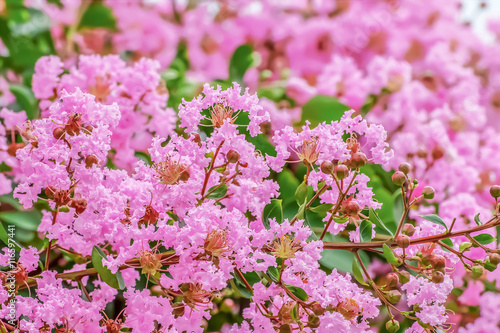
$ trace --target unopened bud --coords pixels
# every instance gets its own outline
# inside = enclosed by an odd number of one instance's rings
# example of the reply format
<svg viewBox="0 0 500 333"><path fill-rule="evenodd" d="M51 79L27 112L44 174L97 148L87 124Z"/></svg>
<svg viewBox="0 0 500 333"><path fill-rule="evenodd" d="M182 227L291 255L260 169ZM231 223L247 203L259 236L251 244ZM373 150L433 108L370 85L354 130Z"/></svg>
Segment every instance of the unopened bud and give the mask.
<svg viewBox="0 0 500 333"><path fill-rule="evenodd" d="M199 134L197 133L191 133L190 137L191 137L194 142L200 144L201 146L201 138Z"/></svg>
<svg viewBox="0 0 500 333"><path fill-rule="evenodd" d="M228 151L226 156L229 163L237 163L240 158L240 154L235 150L232 149Z"/></svg>
<svg viewBox="0 0 500 333"><path fill-rule="evenodd" d="M24 148L27 145L24 143L11 143L8 147L7 149L7 153L11 156L15 157L17 153L17 150Z"/></svg>
<svg viewBox="0 0 500 333"><path fill-rule="evenodd" d="M411 224L407 223L408 224L405 224L402 230L402 231L405 235L410 236L410 237L414 235L415 231L415 227Z"/></svg>
<svg viewBox="0 0 500 333"><path fill-rule="evenodd" d="M386 286L391 289L397 287L397 285L399 281L398 275L395 273L391 273L393 272L386 274Z"/></svg>
<svg viewBox="0 0 500 333"><path fill-rule="evenodd" d="M386 322L386 329L388 333L395 333L399 330L400 326L399 322L398 321L394 321L390 320L391 321Z"/></svg>
<svg viewBox="0 0 500 333"><path fill-rule="evenodd" d="M98 163L99 161L96 155L92 154L90 155L88 155L85 160L86 168L91 168L93 165Z"/></svg>
<svg viewBox="0 0 500 333"><path fill-rule="evenodd" d="M87 206L87 202L86 199L82 198L80 199L72 199L70 203L69 202L69 206L75 209L77 214L81 214L85 211Z"/></svg>
<svg viewBox="0 0 500 333"><path fill-rule="evenodd" d="M346 165L340 164L342 165L339 165L335 166L334 170L335 174L335 177L340 180L344 179L348 176L349 172L349 170Z"/></svg>
<svg viewBox="0 0 500 333"><path fill-rule="evenodd" d="M399 281L401 284L405 284L405 283L409 282L411 274L407 271L403 271L405 270L398 272Z"/></svg>
<svg viewBox="0 0 500 333"><path fill-rule="evenodd" d="M430 263L433 268L437 270L440 270L444 268L446 264L446 259L444 256L440 255L433 255L431 259Z"/></svg>
<svg viewBox="0 0 500 333"><path fill-rule="evenodd" d="M58 140L62 138L65 134L65 131L63 127L58 127L53 130L53 136Z"/></svg>
<svg viewBox="0 0 500 333"><path fill-rule="evenodd" d="M488 256L489 261L493 264L496 265L500 264L500 255L497 253L490 253Z"/></svg>
<svg viewBox="0 0 500 333"><path fill-rule="evenodd" d="M444 156L445 152L443 148L439 146L437 146L433 148L431 153L434 160L436 160L440 159Z"/></svg>
<svg viewBox="0 0 500 333"><path fill-rule="evenodd" d="M309 314L308 319L308 324L307 326L311 328L318 328L320 325L320 320L318 316L314 314Z"/></svg>
<svg viewBox="0 0 500 333"><path fill-rule="evenodd" d="M321 171L326 174L332 174L334 170L334 166L332 162L328 161L323 161L320 166Z"/></svg>
<svg viewBox="0 0 500 333"><path fill-rule="evenodd" d="M53 199L54 197L55 192L56 192L55 188L54 188L50 186L46 188L45 189L44 191L46 195L49 199Z"/></svg>
<svg viewBox="0 0 500 333"><path fill-rule="evenodd" d="M495 199L500 197L500 186L498 185L493 185L490 189L490 193L493 198L495 198Z"/></svg>
<svg viewBox="0 0 500 333"><path fill-rule="evenodd" d="M427 152L428 151L422 148L420 148L417 152L417 156L420 158L426 158L428 154Z"/></svg>
<svg viewBox="0 0 500 333"><path fill-rule="evenodd" d="M478 278L482 277L482 276L484 272L484 268L480 265L476 264L471 268L473 278L477 279Z"/></svg>
<svg viewBox="0 0 500 333"><path fill-rule="evenodd" d="M396 242L397 246L401 247L402 248L407 248L410 244L410 238L406 235L400 235L396 238Z"/></svg>
<svg viewBox="0 0 500 333"><path fill-rule="evenodd" d="M281 325L279 329L279 333L291 333L292 331L292 330L289 324L285 324Z"/></svg>
<svg viewBox="0 0 500 333"><path fill-rule="evenodd" d="M185 181L189 180L190 176L190 174L189 170L185 170L183 171L182 171L179 178L181 181Z"/></svg>
<svg viewBox="0 0 500 333"><path fill-rule="evenodd" d="M367 158L365 154L360 152L357 152L353 154L351 158L352 165L357 168L364 166L367 162Z"/></svg>
<svg viewBox="0 0 500 333"><path fill-rule="evenodd" d="M461 252L461 253L466 251L471 248L472 244L469 242L462 242L464 243L460 243L459 248L459 252Z"/></svg>
<svg viewBox="0 0 500 333"><path fill-rule="evenodd" d="M325 313L325 309L318 303L314 303L311 308L312 311L318 316L320 316L324 314Z"/></svg>
<svg viewBox="0 0 500 333"><path fill-rule="evenodd" d="M345 213L350 216L357 216L361 209L358 203L355 201L349 200L351 201L346 202L344 209Z"/></svg>
<svg viewBox="0 0 500 333"><path fill-rule="evenodd" d="M437 283L442 283L444 280L444 273L440 271L434 271L432 275L432 282Z"/></svg>
<svg viewBox="0 0 500 333"><path fill-rule="evenodd" d="M398 303L401 299L401 293L397 290L392 290L388 292L387 293L385 296L388 301L393 304L394 304Z"/></svg>
<svg viewBox="0 0 500 333"><path fill-rule="evenodd" d="M408 174L410 172L411 168L411 167L409 163L404 162L399 165L398 170L404 173L404 174Z"/></svg>
<svg viewBox="0 0 500 333"><path fill-rule="evenodd" d="M423 195L425 199L433 199L435 194L435 190L430 186L425 186L422 190L422 195Z"/></svg>
<svg viewBox="0 0 500 333"><path fill-rule="evenodd" d="M393 183L397 186L401 186L405 183L406 179L406 177L404 173L400 171L397 171L392 175L392 179Z"/></svg>

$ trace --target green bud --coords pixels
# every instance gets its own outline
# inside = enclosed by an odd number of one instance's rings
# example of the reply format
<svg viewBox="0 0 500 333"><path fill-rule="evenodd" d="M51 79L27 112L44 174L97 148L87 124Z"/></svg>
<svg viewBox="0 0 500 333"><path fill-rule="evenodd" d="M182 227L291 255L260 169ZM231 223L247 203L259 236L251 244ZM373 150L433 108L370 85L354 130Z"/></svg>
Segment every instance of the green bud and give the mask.
<svg viewBox="0 0 500 333"><path fill-rule="evenodd" d="M471 248L472 246L473 245L469 242L464 242L459 245L459 252L463 253L464 252Z"/></svg>
<svg viewBox="0 0 500 333"><path fill-rule="evenodd" d="M397 321L388 320L390 321L386 322L386 330L390 333L395 333L399 330L400 326L399 322Z"/></svg>

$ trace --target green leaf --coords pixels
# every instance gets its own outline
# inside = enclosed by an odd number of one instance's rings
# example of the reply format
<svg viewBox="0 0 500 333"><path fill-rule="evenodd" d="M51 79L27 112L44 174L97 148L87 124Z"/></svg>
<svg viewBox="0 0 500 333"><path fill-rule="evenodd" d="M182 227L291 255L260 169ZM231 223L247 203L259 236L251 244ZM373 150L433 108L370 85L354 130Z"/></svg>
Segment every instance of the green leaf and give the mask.
<svg viewBox="0 0 500 333"><path fill-rule="evenodd" d="M446 239L442 239L441 242L442 242L448 246L452 248L454 247L454 246L450 238L444 238Z"/></svg>
<svg viewBox="0 0 500 333"><path fill-rule="evenodd" d="M305 202L307 198L308 191L308 187L305 181L303 181L297 188L295 192L295 199L297 203L299 206L305 203Z"/></svg>
<svg viewBox="0 0 500 333"><path fill-rule="evenodd" d="M497 239L495 238L489 234L481 234L479 235L473 236L473 237L479 244L486 245L491 243L495 241Z"/></svg>
<svg viewBox="0 0 500 333"><path fill-rule="evenodd" d="M243 274L243 275L249 284L252 286L256 283L260 282L261 280L260 276L254 271L246 273Z"/></svg>
<svg viewBox="0 0 500 333"><path fill-rule="evenodd" d="M121 290L125 288L125 283L122 276L120 271L117 271L116 274L111 273L111 272L108 268L103 266L102 261L103 259L107 259L107 257L101 249L94 245L92 252L92 263L94 267L103 281L113 288Z"/></svg>
<svg viewBox="0 0 500 333"><path fill-rule="evenodd" d="M87 9L84 13L80 21L79 29L86 28L104 28L114 30L116 29L116 20L111 9L103 4L98 2L93 2Z"/></svg>
<svg viewBox="0 0 500 333"><path fill-rule="evenodd" d="M388 245L384 243L383 246L383 255L388 262L393 265L398 266L402 264L401 260L395 257L395 256L393 252Z"/></svg>
<svg viewBox="0 0 500 333"><path fill-rule="evenodd" d="M253 296L251 292L235 278L230 280L230 285L231 283L232 288L238 296L249 299Z"/></svg>
<svg viewBox="0 0 500 333"><path fill-rule="evenodd" d="M280 188L280 198L283 199L283 207L290 203L294 203L295 201L293 195L300 183L293 173L289 169L285 169L280 173L278 174L277 178L278 184Z"/></svg>
<svg viewBox="0 0 500 333"><path fill-rule="evenodd" d="M425 218L424 219L434 223L445 227L448 232L448 228L444 221L438 216L434 214L430 214L428 215L418 215L423 218Z"/></svg>
<svg viewBox="0 0 500 333"><path fill-rule="evenodd" d="M267 270L267 273L271 279L275 282L278 282L279 278L279 273L277 268L273 266L269 266Z"/></svg>
<svg viewBox="0 0 500 333"><path fill-rule="evenodd" d="M322 216L326 216L326 213L332 209L333 208L333 204L321 204L321 205L314 207L310 208L310 210Z"/></svg>
<svg viewBox="0 0 500 333"><path fill-rule="evenodd" d="M42 216L40 212L36 211L7 211L5 212L0 212L0 219L8 224L12 224L23 229L30 231L37 231L39 225L41 221Z"/></svg>
<svg viewBox="0 0 500 333"><path fill-rule="evenodd" d="M474 216L474 220L478 226L482 225L482 223L479 218L480 213L478 213L478 214Z"/></svg>
<svg viewBox="0 0 500 333"><path fill-rule="evenodd" d="M229 69L229 80L233 82L235 81L241 83L246 72L250 68L254 62L253 53L253 46L244 44L238 47L233 54L230 60Z"/></svg>
<svg viewBox="0 0 500 333"><path fill-rule="evenodd" d="M379 217L378 215L373 208L370 208L369 213L369 220L373 223L378 227L382 229L387 232L388 235L394 236L394 234L384 223Z"/></svg>
<svg viewBox="0 0 500 333"><path fill-rule="evenodd" d="M299 299L303 301L307 301L308 300L308 296L307 294L302 288L294 286L288 285L285 286L290 290L290 292L294 295Z"/></svg>
<svg viewBox="0 0 500 333"><path fill-rule="evenodd" d="M301 122L305 123L306 120L310 122L313 127L323 122L329 123L332 121L336 121L340 120L344 113L350 109L349 107L341 103L335 98L329 96L317 95L309 100L302 108L302 117Z"/></svg>
<svg viewBox="0 0 500 333"><path fill-rule="evenodd" d="M394 193L392 197L393 203L393 215L394 221L398 222L399 223L404 212L404 207L402 195L400 190L399 190Z"/></svg>
<svg viewBox="0 0 500 333"><path fill-rule="evenodd" d="M371 241L372 233L372 227L373 227L371 222L367 220L363 220L360 225L359 229L360 237L361 242L369 242Z"/></svg>
<svg viewBox="0 0 500 333"><path fill-rule="evenodd" d="M353 253L349 251L340 250L324 249L321 254L322 257L319 262L323 269L330 269L328 270L336 269L342 272L347 272L353 275L352 268L352 263L355 257ZM346 242L346 239L340 236L327 233L325 236L324 241L331 242ZM370 259L364 251L360 251L359 254L364 264L368 266Z"/></svg>
<svg viewBox="0 0 500 333"><path fill-rule="evenodd" d="M0 223L0 240L6 245L8 245L9 236L6 231L3 225L3 223Z"/></svg>
<svg viewBox="0 0 500 333"><path fill-rule="evenodd" d="M360 265L356 257L355 257L352 263L352 267L353 275L358 282L363 285L368 286L363 277L363 276Z"/></svg>
<svg viewBox="0 0 500 333"><path fill-rule="evenodd" d="M266 229L269 230L270 228L270 221L271 219L275 219L277 223L281 224L283 221L283 217L282 200L280 199L272 199L270 204L266 205L263 211L262 221Z"/></svg>
<svg viewBox="0 0 500 333"><path fill-rule="evenodd" d="M227 185L225 184L221 184L223 185L216 185L210 188L207 193L211 193L206 197L209 199L219 199L223 197L227 194Z"/></svg>
<svg viewBox="0 0 500 333"><path fill-rule="evenodd" d="M495 271L497 267L497 265L495 265L492 263L488 261L487 260L484 264L485 269L486 269L491 272Z"/></svg>

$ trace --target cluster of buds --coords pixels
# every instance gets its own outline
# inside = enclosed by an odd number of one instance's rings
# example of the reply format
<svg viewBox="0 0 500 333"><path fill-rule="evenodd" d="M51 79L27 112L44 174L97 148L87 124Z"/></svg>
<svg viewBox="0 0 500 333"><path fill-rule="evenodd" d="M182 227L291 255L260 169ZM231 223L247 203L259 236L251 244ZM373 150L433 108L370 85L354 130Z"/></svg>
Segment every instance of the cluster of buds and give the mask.
<svg viewBox="0 0 500 333"><path fill-rule="evenodd" d="M91 133L94 128L90 125L85 125L82 120L82 115L79 113L73 113L69 115L68 120L66 124L61 124L62 127L56 127L53 131L53 136L58 140L63 140L66 135L72 136L79 135L80 132Z"/></svg>
<svg viewBox="0 0 500 333"><path fill-rule="evenodd" d="M86 210L87 206L87 200L84 198L74 198L74 191L78 183L75 183L70 189L66 190L58 190L51 186L47 187L44 192L48 199L54 201L57 207L64 207L68 206L69 207L74 208L77 214L82 214ZM71 196L73 193L73 197Z"/></svg>

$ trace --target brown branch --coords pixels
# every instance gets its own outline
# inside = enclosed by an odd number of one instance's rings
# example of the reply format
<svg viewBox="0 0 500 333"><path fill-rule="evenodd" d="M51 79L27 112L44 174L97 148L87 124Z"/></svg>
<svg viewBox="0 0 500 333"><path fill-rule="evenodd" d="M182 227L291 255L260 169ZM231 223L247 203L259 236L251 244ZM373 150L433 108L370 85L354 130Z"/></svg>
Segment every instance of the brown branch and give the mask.
<svg viewBox="0 0 500 333"><path fill-rule="evenodd" d="M418 238L412 239L410 245L415 245L425 243L437 242L440 240L447 238L451 238L461 236L465 236L466 234L480 231L494 227L500 225L500 216L494 216L491 220L486 223L482 225L471 228L466 230L462 230L454 232L448 232L436 235L429 236ZM366 249L381 248L385 244L386 244L392 247L398 247L395 241L390 242L388 241L380 241L378 242L352 243L346 242L324 242L323 249L333 249L348 250L350 251L358 249Z"/></svg>

